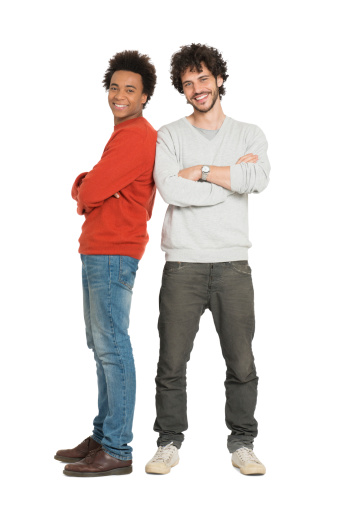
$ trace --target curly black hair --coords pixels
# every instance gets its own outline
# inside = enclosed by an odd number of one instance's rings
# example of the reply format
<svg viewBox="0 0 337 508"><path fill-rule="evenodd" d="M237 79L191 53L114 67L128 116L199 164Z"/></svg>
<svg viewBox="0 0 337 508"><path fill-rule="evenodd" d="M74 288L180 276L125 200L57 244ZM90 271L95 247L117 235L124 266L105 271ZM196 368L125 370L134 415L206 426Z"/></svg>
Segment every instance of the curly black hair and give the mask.
<svg viewBox="0 0 337 508"><path fill-rule="evenodd" d="M227 70L227 62L223 60L221 53L216 49L212 47L198 43L193 43L190 45L181 46L179 51L173 54L171 61L171 81L174 87L182 94L184 94L182 85L181 76L187 69L193 70L202 71L201 63L203 62L215 78L220 75L225 83L228 77ZM219 88L220 101L225 92L226 92L223 83Z"/></svg>
<svg viewBox="0 0 337 508"><path fill-rule="evenodd" d="M140 54L137 50L127 50L115 54L109 61L109 66L104 75L103 84L106 90L109 90L112 75L119 70L130 71L141 75L143 86L143 93L147 95L147 99L143 107L143 110L154 92L157 79L155 66L151 62L149 56Z"/></svg>

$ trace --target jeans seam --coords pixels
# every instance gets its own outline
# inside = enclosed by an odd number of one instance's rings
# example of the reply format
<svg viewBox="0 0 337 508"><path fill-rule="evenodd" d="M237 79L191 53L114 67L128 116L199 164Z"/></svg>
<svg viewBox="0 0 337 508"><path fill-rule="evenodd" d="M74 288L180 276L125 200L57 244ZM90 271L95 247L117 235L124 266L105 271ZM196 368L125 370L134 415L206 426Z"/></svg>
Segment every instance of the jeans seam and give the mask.
<svg viewBox="0 0 337 508"><path fill-rule="evenodd" d="M123 256L120 256L119 271L119 275L118 279L120 283L132 292L133 288L134 287L130 285L125 281L124 281L122 273L123 273Z"/></svg>
<svg viewBox="0 0 337 508"><path fill-rule="evenodd" d="M111 269L110 267L109 274L109 307L110 321L112 333L114 344L118 354L119 359L119 363L122 371L123 385L123 425L121 434L123 435L125 433L126 421L126 381L125 368L121 353L117 342L114 329L114 325L112 317L112 292L111 288L112 284ZM109 257L109 266L110 264L110 255ZM119 259L121 260L121 255ZM120 265L121 267L121 261Z"/></svg>

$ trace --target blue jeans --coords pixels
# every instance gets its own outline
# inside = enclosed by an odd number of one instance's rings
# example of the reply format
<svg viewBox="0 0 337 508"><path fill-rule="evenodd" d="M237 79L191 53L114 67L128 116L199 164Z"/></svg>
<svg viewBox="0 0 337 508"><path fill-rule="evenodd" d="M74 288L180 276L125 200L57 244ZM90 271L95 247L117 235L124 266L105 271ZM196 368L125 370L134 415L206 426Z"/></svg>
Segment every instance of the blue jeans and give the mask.
<svg viewBox="0 0 337 508"><path fill-rule="evenodd" d="M97 369L98 391L98 413L93 422L94 428L92 437L101 444L107 453L120 460L130 460L132 456L132 447L128 445L133 439L132 429L135 401L135 391L136 387L135 370L132 348L128 331L132 292L139 261L131 257L115 255L81 255L82 265L83 296L86 333L88 347L93 350Z"/></svg>

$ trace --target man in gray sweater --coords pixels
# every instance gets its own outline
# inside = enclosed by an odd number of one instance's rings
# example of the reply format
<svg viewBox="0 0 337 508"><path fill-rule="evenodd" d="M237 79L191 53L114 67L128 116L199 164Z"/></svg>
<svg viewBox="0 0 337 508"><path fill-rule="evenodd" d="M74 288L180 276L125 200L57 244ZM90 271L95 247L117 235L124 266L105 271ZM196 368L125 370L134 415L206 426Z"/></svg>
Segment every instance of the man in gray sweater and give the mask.
<svg viewBox="0 0 337 508"><path fill-rule="evenodd" d="M162 248L166 254L160 298L160 313L158 325L160 337L160 353L156 383L157 388L156 401L157 417L153 428L159 433L157 453L146 465L146 473L166 474L179 462L178 450L184 439L183 433L187 428L186 390L186 367L199 326L200 317L207 308L211 311L227 367L225 421L231 432L228 438L228 448L232 456L232 463L244 474L264 474L266 469L253 453L253 442L257 434L257 423L254 417L258 382L252 350L252 341L254 333L254 298L251 271L248 261L248 250L251 245L248 236L248 194L261 192L268 184L270 167L267 155L267 141L261 129L254 125L237 121L225 115L221 106L221 97L225 94L224 83L228 77L226 63L216 49L205 45L191 44L173 55L171 62L171 80L176 89L184 95L193 108L193 114L161 128L158 133L154 178L161 196L169 204L164 221L162 236Z"/></svg>

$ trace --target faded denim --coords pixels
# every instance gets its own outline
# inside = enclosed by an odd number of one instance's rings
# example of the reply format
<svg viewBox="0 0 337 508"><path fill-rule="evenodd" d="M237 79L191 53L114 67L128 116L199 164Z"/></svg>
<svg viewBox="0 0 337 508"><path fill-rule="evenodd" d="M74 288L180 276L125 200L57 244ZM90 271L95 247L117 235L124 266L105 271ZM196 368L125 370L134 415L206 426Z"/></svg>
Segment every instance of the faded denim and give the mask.
<svg viewBox="0 0 337 508"><path fill-rule="evenodd" d="M257 423L254 417L257 397L258 378L256 372L252 350L252 343L255 325L254 310L254 294L250 268L247 261L212 263L167 262L164 268L160 298L160 314L158 324L160 339L160 354L156 382L156 402L157 416L153 429L159 433L158 446L163 446L171 441L179 449L184 439L184 432L187 428L186 367L199 326L200 319L206 308L211 311L227 368L225 384L226 393L225 416L226 424L231 432L228 438L228 448L231 453L243 446L253 449L253 441L257 434Z"/></svg>
<svg viewBox="0 0 337 508"><path fill-rule="evenodd" d="M93 350L97 370L98 392L98 413L93 422L94 428L92 437L101 444L107 453L120 460L130 460L132 456L132 448L129 444L133 439L132 428L134 412L136 383L134 362L132 348L128 331L132 292L139 260L126 256L112 255L81 255L82 265L83 298L87 343L89 348Z"/></svg>

